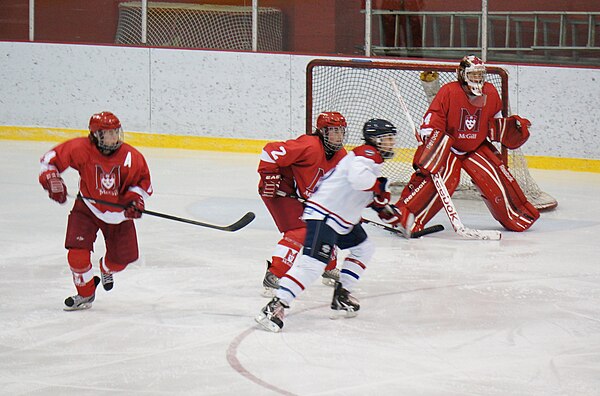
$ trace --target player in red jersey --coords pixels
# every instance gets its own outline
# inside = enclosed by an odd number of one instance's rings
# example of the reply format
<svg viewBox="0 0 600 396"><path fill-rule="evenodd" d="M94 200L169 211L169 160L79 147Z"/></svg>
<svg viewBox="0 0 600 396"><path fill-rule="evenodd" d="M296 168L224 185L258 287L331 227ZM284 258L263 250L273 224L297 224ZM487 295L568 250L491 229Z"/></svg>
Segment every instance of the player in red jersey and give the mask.
<svg viewBox="0 0 600 396"><path fill-rule="evenodd" d="M528 200L502 160L499 152L492 142L499 142L511 149L519 148L528 138L530 122L518 115L502 118L502 102L494 85L485 81L486 71L484 63L477 57L471 55L463 58L457 69L457 80L441 87L424 116L418 136L421 142L414 155L413 166L416 171L403 191L387 221L391 224L401 224L414 232L422 230L431 218L443 207L429 174L437 173L442 177L450 193L454 192L460 180L460 170L464 169L478 189L493 217L508 230L523 231L531 227L539 217L539 212ZM407 224L414 214L414 223Z"/></svg>
<svg viewBox="0 0 600 396"><path fill-rule="evenodd" d="M139 255L136 231L133 219L140 218L144 209L144 200L152 194L152 189L149 170L143 155L137 150L123 141L123 134L120 121L115 115L109 112L101 112L92 116L89 123L89 136L69 140L53 148L42 157L39 181L52 199L64 205L67 199L67 188L60 174L70 167L79 173L79 194L69 215L65 243L65 247L68 251L67 257L77 291L77 295L65 299L65 310L74 310L90 308L95 298L95 289L101 281L104 289L109 291L113 286L113 273L121 271L129 264L137 260ZM98 230L102 231L106 247L106 256L100 259L101 279L92 273L91 254ZM126 209L96 203L81 196L123 205Z"/></svg>
<svg viewBox="0 0 600 396"><path fill-rule="evenodd" d="M306 224L301 220L303 205L296 197L305 200L312 194L320 178L337 164L346 154L343 144L347 124L343 115L338 112L323 112L317 118L315 132L284 142L270 142L263 148L258 169L261 178L258 190L278 229L283 235L273 252L271 261L267 261L267 269L263 282L264 296L272 297L280 278L290 269L303 246L306 233ZM339 279L339 273L336 267L336 259L335 254L323 273L324 281L331 280L330 284Z"/></svg>

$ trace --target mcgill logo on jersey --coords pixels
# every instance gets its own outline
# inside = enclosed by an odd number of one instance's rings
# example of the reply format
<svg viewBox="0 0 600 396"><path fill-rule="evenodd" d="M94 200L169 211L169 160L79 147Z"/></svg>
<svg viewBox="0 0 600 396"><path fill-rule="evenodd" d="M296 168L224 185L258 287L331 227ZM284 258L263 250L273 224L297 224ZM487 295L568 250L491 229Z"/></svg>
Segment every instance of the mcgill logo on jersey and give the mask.
<svg viewBox="0 0 600 396"><path fill-rule="evenodd" d="M468 110L464 108L461 108L461 114L460 123L459 127L458 132L467 132L465 131L474 132L478 132L480 127L481 109L477 109L474 114L470 114Z"/></svg>
<svg viewBox="0 0 600 396"><path fill-rule="evenodd" d="M96 165L96 188L100 193L102 195L106 195L117 196L119 191L120 183L120 167L118 166L113 167L110 172L106 172L100 165Z"/></svg>

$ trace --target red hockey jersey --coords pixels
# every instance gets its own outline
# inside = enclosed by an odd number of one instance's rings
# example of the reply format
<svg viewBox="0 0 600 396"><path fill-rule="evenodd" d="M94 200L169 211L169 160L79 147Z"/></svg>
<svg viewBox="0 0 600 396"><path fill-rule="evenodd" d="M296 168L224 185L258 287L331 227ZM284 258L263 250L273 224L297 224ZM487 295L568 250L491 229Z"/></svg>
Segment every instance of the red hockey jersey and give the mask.
<svg viewBox="0 0 600 396"><path fill-rule="evenodd" d="M69 140L55 147L44 155L41 160L41 172L54 168L61 173L70 167L78 171L80 177L79 190L83 196L121 204L128 204L122 199L125 193L132 191L146 198L153 194L149 170L145 159L141 153L133 147L125 143L114 153L109 156L102 155L88 137L82 137ZM98 218L109 224L117 224L126 220L122 209L115 207L83 201Z"/></svg>
<svg viewBox="0 0 600 396"><path fill-rule="evenodd" d="M283 175L280 190L290 192L295 191L298 196L306 199L313 193L317 183L323 175L336 166L339 161L348 153L344 148L336 152L331 159L327 160L324 147L318 135L303 135L298 138L281 142L270 142L263 148L258 169L258 173L275 173Z"/></svg>
<svg viewBox="0 0 600 396"><path fill-rule="evenodd" d="M502 103L496 88L490 83L484 83L483 92L485 96L485 103L482 108L473 105L459 82L455 81L442 86L425 114L421 128L421 134L427 134L436 129L446 133L455 138L453 148L459 152L471 152L478 148L488 135L488 127L490 119L501 117Z"/></svg>

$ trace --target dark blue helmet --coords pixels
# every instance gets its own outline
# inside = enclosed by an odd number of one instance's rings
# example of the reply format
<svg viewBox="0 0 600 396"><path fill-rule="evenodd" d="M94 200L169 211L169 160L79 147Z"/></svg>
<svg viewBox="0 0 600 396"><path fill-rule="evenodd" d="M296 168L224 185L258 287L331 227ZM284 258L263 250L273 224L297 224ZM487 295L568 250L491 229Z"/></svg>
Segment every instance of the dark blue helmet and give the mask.
<svg viewBox="0 0 600 396"><path fill-rule="evenodd" d="M363 137L367 144L369 144L377 148L383 158L388 159L394 156L395 135L397 134L397 130L391 122L381 119L371 119L365 123L363 127ZM391 139L382 139L387 136L393 137Z"/></svg>

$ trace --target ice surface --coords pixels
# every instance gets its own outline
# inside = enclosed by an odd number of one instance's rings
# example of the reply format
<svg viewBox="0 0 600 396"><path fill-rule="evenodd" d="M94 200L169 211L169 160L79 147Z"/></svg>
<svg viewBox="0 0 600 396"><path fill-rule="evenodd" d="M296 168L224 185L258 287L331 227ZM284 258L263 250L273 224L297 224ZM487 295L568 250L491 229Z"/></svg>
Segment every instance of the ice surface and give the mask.
<svg viewBox="0 0 600 396"><path fill-rule="evenodd" d="M279 236L256 192L258 155L141 148L151 168L155 193L146 206L151 210L217 224L230 224L249 210L258 214L255 222L233 234L146 216L137 222L142 259L115 276L115 288L110 292L99 289L92 310L63 312L63 300L74 292L63 245L66 220L72 202L62 206L50 201L37 182L38 160L53 143L0 141L0 395L96 395L100 394L193 395L600 395L600 174L535 170L532 174L544 190L558 198L559 208L545 213L528 233L504 233L501 242L462 240L454 234L442 212L431 222L445 224L447 231L415 240L406 241L377 228L364 226L378 249L356 292L362 307L356 319L329 320L331 289L317 282L296 300L286 318L284 330L279 335L259 330L252 319L268 300L260 296L265 263ZM463 222L471 228L500 229L481 201L456 201ZM71 170L64 175L72 195L77 192L77 175ZM100 236L93 257L95 267L104 250Z"/></svg>

